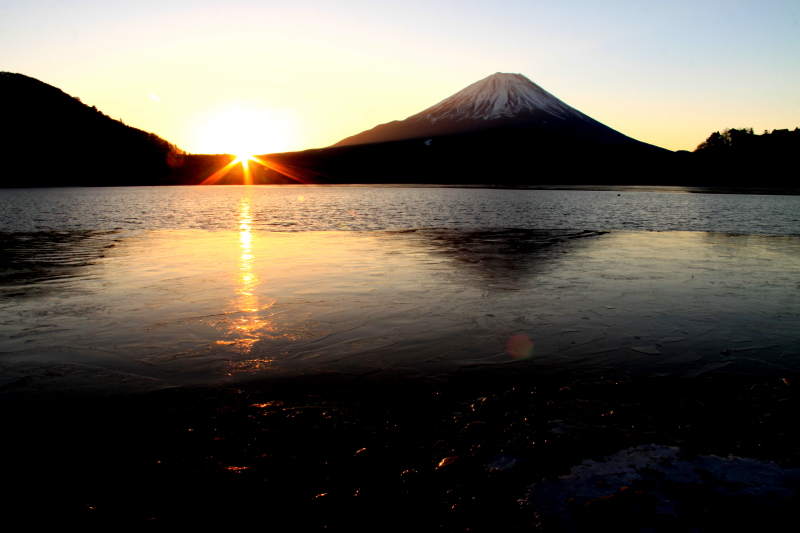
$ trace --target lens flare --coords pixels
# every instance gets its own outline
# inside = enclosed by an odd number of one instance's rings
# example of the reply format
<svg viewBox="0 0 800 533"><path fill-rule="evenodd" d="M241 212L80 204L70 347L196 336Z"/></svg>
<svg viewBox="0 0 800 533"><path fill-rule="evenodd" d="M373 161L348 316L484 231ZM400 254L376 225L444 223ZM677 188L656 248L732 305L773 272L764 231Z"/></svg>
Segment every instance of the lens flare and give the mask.
<svg viewBox="0 0 800 533"><path fill-rule="evenodd" d="M526 359L531 357L533 353L533 343L526 333L521 333L511 337L506 348L511 356L516 359Z"/></svg>

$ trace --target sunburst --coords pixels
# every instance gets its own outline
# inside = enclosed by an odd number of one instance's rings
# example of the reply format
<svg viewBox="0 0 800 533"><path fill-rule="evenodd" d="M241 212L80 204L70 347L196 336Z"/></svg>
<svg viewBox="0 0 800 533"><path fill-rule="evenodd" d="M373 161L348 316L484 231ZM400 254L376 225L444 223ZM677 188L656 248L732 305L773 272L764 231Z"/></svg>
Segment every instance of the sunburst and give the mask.
<svg viewBox="0 0 800 533"><path fill-rule="evenodd" d="M253 185L253 174L251 170L251 163L258 164L265 168L272 170L300 183L307 184L314 183L313 176L320 176L315 172L271 161L261 156L244 154L234 156L234 159L201 182L201 185L208 185L215 184L228 174L238 163L242 166L243 174L243 185Z"/></svg>

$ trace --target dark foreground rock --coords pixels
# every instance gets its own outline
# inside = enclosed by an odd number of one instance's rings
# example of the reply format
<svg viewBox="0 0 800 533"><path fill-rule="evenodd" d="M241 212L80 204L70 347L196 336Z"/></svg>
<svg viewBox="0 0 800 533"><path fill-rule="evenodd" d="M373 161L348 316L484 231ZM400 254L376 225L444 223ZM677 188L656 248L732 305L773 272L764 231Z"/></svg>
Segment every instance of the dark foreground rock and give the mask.
<svg viewBox="0 0 800 533"><path fill-rule="evenodd" d="M796 469L800 460L796 383L792 376L665 379L539 377L475 372L444 381L429 379L378 381L333 377L265 385L250 390L169 389L116 400L70 399L33 404L5 398L2 408L3 479L7 494L1 502L4 521L18 527L73 524L81 526L255 526L279 529L353 531L406 527L424 531L589 531L612 519L618 531L709 531L744 523L774 529L796 503ZM730 455L747 458L737 464L766 465L781 489L748 495L747 468L732 479L707 466ZM669 466L692 478L670 479ZM668 510L661 501L666 498L674 502ZM621 466L604 472L603 464Z"/></svg>

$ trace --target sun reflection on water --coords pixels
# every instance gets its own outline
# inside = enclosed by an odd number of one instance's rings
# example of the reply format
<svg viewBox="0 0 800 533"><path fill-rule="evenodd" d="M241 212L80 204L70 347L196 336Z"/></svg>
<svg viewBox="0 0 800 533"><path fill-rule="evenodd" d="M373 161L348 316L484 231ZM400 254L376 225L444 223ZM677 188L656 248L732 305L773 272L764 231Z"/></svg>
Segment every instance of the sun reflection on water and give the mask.
<svg viewBox="0 0 800 533"><path fill-rule="evenodd" d="M229 345L241 353L249 353L261 338L267 336L274 338L277 327L262 313L274 304L274 300L261 302L257 290L260 281L256 273L256 262L253 248L254 242L252 227L253 223L250 198L243 198L241 203L239 217L239 254L238 267L235 274L236 298L232 303L235 310L236 318L225 323L225 328L230 340L219 340L216 344ZM268 363L272 360L258 359L262 363Z"/></svg>
<svg viewBox="0 0 800 533"><path fill-rule="evenodd" d="M253 239L252 230L252 216L248 199L243 199L242 201L239 224L239 241L241 250L237 280L238 284L237 293L240 297L239 309L244 312L254 312L258 311L258 298L254 290L258 282L258 278L254 272L254 258L252 252L252 243Z"/></svg>

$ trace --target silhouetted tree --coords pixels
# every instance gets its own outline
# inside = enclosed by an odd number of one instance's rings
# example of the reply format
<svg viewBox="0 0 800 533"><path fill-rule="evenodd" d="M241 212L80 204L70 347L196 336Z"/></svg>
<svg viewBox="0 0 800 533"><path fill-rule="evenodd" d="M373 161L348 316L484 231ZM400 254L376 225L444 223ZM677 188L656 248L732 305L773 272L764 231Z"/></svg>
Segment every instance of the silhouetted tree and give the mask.
<svg viewBox="0 0 800 533"><path fill-rule="evenodd" d="M783 129L764 130L762 135L755 134L752 128L726 129L721 132L714 132L696 148L695 152L700 157L694 165L702 171L704 181L713 182L718 185L763 186L786 186L782 174L787 169L796 168L800 150L800 127L793 130ZM769 175L774 175L772 182L759 179L758 184L753 181L756 175L763 176L766 170ZM728 181L731 175L740 176L734 184Z"/></svg>

